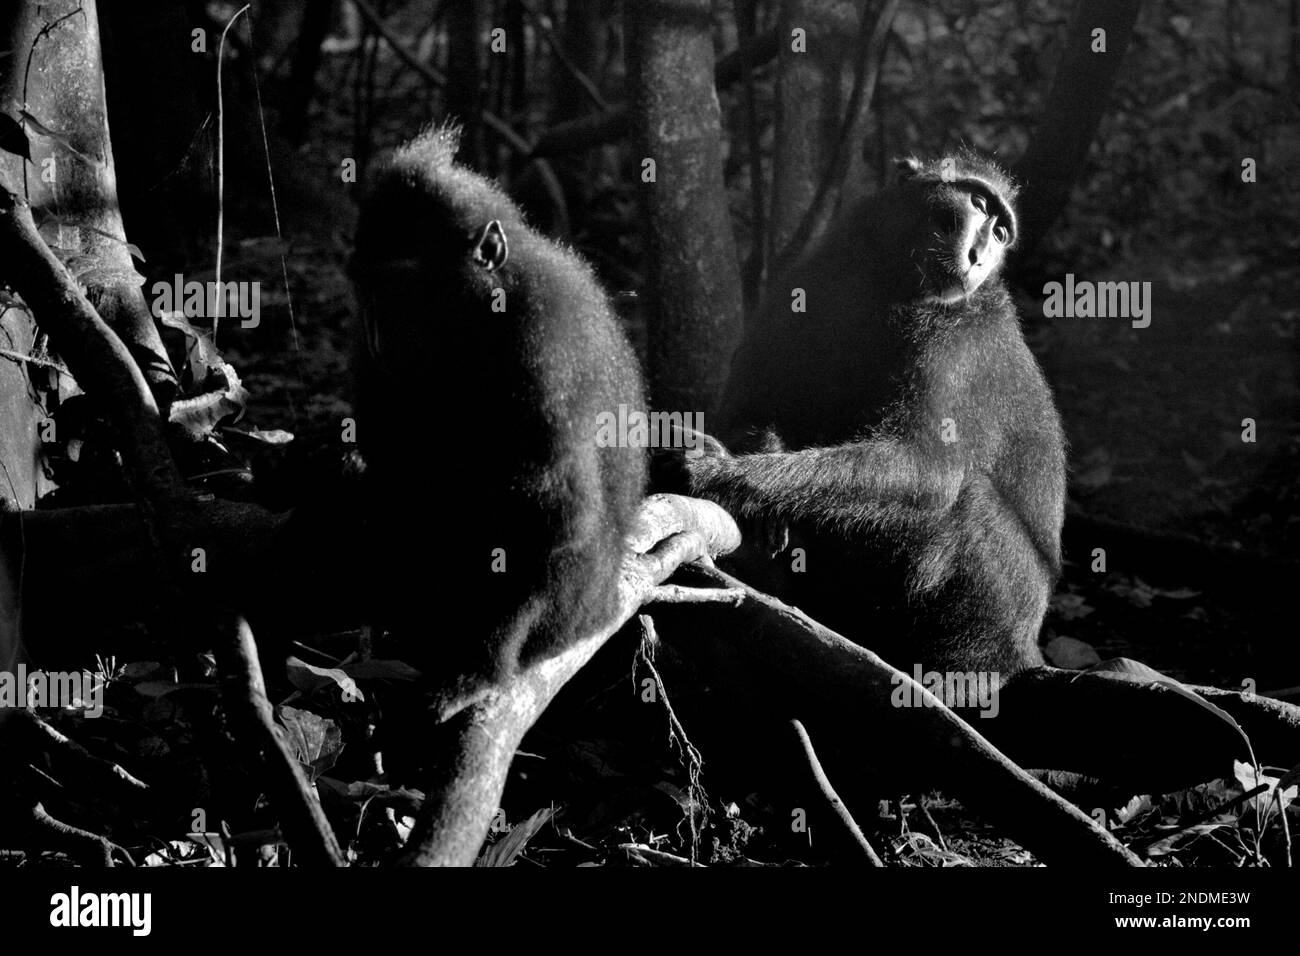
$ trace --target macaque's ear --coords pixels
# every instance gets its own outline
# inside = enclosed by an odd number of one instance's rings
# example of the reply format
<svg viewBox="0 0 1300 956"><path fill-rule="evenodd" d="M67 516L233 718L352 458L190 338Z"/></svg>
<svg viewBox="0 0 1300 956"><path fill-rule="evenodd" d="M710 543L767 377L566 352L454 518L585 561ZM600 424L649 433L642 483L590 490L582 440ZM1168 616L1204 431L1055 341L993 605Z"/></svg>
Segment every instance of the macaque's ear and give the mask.
<svg viewBox="0 0 1300 956"><path fill-rule="evenodd" d="M487 223L474 238L473 257L475 262L489 272L497 270L505 264L508 258L508 244L505 232L500 221L494 219Z"/></svg>
<svg viewBox="0 0 1300 956"><path fill-rule="evenodd" d="M908 157L896 160L895 165L898 181L903 182L917 175L923 167L922 161L915 157Z"/></svg>

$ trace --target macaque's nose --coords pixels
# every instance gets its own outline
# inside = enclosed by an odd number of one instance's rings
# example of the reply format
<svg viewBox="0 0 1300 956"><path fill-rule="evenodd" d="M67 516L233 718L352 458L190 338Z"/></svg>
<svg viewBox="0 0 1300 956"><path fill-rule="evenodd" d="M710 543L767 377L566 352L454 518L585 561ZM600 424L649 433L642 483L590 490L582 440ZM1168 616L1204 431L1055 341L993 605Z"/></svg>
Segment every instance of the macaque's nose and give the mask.
<svg viewBox="0 0 1300 956"><path fill-rule="evenodd" d="M994 222L991 218L986 220L977 230L972 238L967 257L971 268L980 265L989 247Z"/></svg>

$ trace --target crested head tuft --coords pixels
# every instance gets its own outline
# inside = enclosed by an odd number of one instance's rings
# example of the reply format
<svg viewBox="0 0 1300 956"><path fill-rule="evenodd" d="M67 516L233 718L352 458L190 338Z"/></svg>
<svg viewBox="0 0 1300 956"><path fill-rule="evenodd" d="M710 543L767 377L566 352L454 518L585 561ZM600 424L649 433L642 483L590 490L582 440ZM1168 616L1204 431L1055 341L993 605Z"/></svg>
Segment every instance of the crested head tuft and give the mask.
<svg viewBox="0 0 1300 956"><path fill-rule="evenodd" d="M414 138L396 150L393 156L393 165L406 165L410 164L433 169L444 169L453 165L459 146L463 128L459 123L446 122L428 127Z"/></svg>

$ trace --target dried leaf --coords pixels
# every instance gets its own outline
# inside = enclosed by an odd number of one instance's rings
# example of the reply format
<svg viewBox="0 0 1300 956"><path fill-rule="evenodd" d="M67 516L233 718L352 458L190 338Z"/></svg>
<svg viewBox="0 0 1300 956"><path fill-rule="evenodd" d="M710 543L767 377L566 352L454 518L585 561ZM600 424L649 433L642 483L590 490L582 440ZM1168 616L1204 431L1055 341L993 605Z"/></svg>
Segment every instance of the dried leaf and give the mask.
<svg viewBox="0 0 1300 956"><path fill-rule="evenodd" d="M90 166L96 169L103 168L104 163L100 160L81 151L73 144L69 136L50 129L42 124L31 114L25 110L20 110L20 115L24 122L38 134L56 142ZM26 157L30 160L30 156Z"/></svg>
<svg viewBox="0 0 1300 956"><path fill-rule="evenodd" d="M0 149L21 157L30 162L32 161L28 137L20 124L7 114L0 113Z"/></svg>
<svg viewBox="0 0 1300 956"><path fill-rule="evenodd" d="M1043 651L1049 662L1058 667L1075 670L1082 670L1099 664L1101 659L1095 648L1085 642L1065 636L1058 636L1047 644Z"/></svg>
<svg viewBox="0 0 1300 956"><path fill-rule="evenodd" d="M339 668L323 668L311 665L291 655L285 663L289 679L300 691L308 694L331 683L336 684L341 690L343 694L353 700L365 700L364 696L353 678Z"/></svg>
<svg viewBox="0 0 1300 956"><path fill-rule="evenodd" d="M308 776L314 781L319 774L332 766L343 747L342 732L336 722L308 711L285 705L277 708L277 716L287 732L287 739L298 760L312 771Z"/></svg>
<svg viewBox="0 0 1300 956"><path fill-rule="evenodd" d="M551 818L553 809L547 808L538 811L528 819L518 824L508 833L484 850L476 862L474 866L489 867L502 867L512 865L531 839Z"/></svg>

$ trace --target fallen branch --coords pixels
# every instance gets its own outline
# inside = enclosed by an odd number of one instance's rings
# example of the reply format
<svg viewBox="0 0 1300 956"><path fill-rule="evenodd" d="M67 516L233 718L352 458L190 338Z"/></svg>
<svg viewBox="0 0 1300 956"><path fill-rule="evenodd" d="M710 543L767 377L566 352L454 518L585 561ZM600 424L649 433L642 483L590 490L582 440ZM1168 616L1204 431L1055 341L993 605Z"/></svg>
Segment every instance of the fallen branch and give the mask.
<svg viewBox="0 0 1300 956"><path fill-rule="evenodd" d="M42 842L47 839L62 849L81 866L113 868L115 857L121 858L128 866L134 866L134 862L125 849L102 836L65 823L51 816L40 802L36 802L29 807L26 821L29 827L32 850L28 858L39 861ZM37 840L38 835L44 839Z"/></svg>
<svg viewBox="0 0 1300 956"><path fill-rule="evenodd" d="M1232 758L1248 759L1248 752L1234 727L1181 694L1176 687L1161 681L1135 681L1107 673L1082 673L1043 667L1020 674L1003 688L999 718L989 721L988 736L1021 766L1083 774L1134 793L1166 793L1232 774ZM1300 762L1300 707L1270 698L1213 688L1194 686L1188 688L1231 715L1241 725L1261 759L1288 767ZM1087 720L1060 719L1069 714L1087 714Z"/></svg>
<svg viewBox="0 0 1300 956"><path fill-rule="evenodd" d="M490 697L471 705L434 730L431 760L435 776L426 789L427 798L412 836L397 863L411 866L470 865L476 858L505 785L509 767L519 742L558 692L639 609L650 593L683 563L720 554L740 539L734 524L722 509L709 502L657 494L643 504L618 583L616 614L603 628L535 667L519 673ZM713 530L705 532L685 530L700 517L699 526Z"/></svg>
<svg viewBox="0 0 1300 956"><path fill-rule="evenodd" d="M839 822L848 842L865 862L872 867L883 868L884 863L864 835L844 803L835 791L818 758L809 735L801 722L797 719L791 721L791 727L803 751L810 773L818 791L825 801L833 817Z"/></svg>
<svg viewBox="0 0 1300 956"><path fill-rule="evenodd" d="M275 804L282 816L282 825L296 856L309 865L324 866L345 866L345 858L311 784L306 778L297 760L289 751L282 731L274 721L252 632L243 617L236 615L219 620L216 642L223 701L237 739L246 750L251 750L264 771Z"/></svg>
<svg viewBox="0 0 1300 956"><path fill-rule="evenodd" d="M779 601L755 591L717 569L691 565L682 576L707 587L743 589L745 599L737 606L700 608L699 612L716 616L689 635L674 635L660 627L664 640L678 643L691 659L725 660L744 672L746 683L761 682L764 701L781 701L781 708L836 745L830 773L861 792L881 783L862 780L864 763L897 768L900 777L924 778L962 797L964 802L994 822L1047 863L1071 866L1139 866L1141 862L1095 822L1026 773L906 674ZM901 686L919 706L903 708L891 705L895 690ZM726 641L726 653L702 655L697 645L706 641ZM715 687L737 680L733 674L720 676ZM868 759L864 760L863 741L873 742Z"/></svg>
<svg viewBox="0 0 1300 956"><path fill-rule="evenodd" d="M101 793L118 794L125 797L137 797L149 787L117 764L94 755L60 732L32 711L18 708L12 715L13 720L5 725L6 741L30 752L39 752L51 760L55 767L63 767L80 783Z"/></svg>

